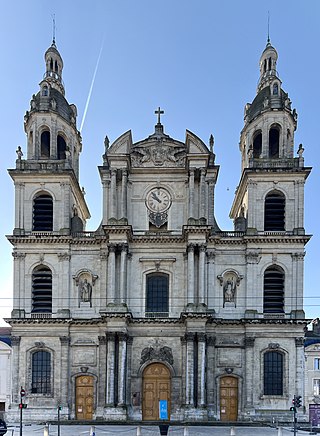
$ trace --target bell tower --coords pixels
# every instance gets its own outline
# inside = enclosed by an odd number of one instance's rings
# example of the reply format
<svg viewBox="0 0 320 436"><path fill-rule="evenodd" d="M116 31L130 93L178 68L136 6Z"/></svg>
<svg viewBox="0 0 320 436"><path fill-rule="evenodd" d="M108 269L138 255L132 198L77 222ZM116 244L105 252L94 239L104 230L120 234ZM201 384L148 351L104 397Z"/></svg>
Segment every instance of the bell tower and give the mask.
<svg viewBox="0 0 320 436"><path fill-rule="evenodd" d="M230 216L234 220L236 230L244 230L248 233L253 234L268 231L280 231L304 235L304 183L311 169L304 166L303 149L301 143L297 149L297 157L294 156L294 135L297 125L297 112L292 108L289 96L282 88L282 84L277 71L278 53L269 40L260 58L260 76L257 89L257 94L252 103L246 103L244 114L244 125L240 139L240 148L242 159L242 176L235 197Z"/></svg>
<svg viewBox="0 0 320 436"><path fill-rule="evenodd" d="M90 215L81 189L79 185L79 158L82 147L81 136L76 126L77 110L75 104L69 104L65 97L65 90L62 78L63 61L54 41L45 53L45 71L38 93L33 95L30 104L30 108L26 113L24 119L24 126L27 137L27 157L23 159L23 151L19 147L17 154L16 168L8 171L15 183L16 207L14 235L20 235L28 234L35 231L50 231L67 235L74 231L84 230L86 221Z"/></svg>

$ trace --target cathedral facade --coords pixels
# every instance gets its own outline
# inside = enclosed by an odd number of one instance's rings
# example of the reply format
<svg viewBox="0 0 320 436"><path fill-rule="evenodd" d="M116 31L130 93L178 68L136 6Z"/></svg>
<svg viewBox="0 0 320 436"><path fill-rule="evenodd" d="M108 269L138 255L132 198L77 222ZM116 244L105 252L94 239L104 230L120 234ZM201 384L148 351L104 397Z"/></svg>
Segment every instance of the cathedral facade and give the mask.
<svg viewBox="0 0 320 436"><path fill-rule="evenodd" d="M187 129L184 141L174 139L164 132L160 107L154 133L135 144L129 130L111 144L105 138L105 150L99 171L102 185L103 213L101 224L96 231L85 231L90 214L78 179L82 140L76 124L77 108L66 100L62 77L63 61L54 41L45 54L45 74L24 118L27 141L25 156L19 146L15 168L8 171L15 185L15 220L13 232L8 238L13 247L14 271L14 305L11 318L13 358L12 402L8 417L13 420L18 419L21 386L26 392L25 420L55 419L61 407L61 419L120 421L159 421L159 401L164 409L164 416L173 421L228 421L269 419L274 416L290 419L291 398L303 393L304 329L303 292L304 248L310 238L304 230L304 184L311 170L304 165L303 146L295 147L294 138L298 117L276 71L277 52L269 41L260 58L260 77L256 97L245 108L244 126L240 138L242 172L230 214L234 222L234 230L224 231L219 228L214 215L214 192L220 166L216 164L212 136L208 145Z"/></svg>

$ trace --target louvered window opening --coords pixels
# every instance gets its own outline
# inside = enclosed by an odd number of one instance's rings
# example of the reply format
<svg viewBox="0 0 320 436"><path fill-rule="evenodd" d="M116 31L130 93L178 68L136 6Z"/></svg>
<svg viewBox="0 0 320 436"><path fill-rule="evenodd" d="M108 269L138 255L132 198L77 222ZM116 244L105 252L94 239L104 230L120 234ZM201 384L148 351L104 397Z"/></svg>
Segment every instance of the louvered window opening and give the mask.
<svg viewBox="0 0 320 436"><path fill-rule="evenodd" d="M284 273L279 269L271 269L267 269L264 274L264 302L263 309L264 313L284 313Z"/></svg>
<svg viewBox="0 0 320 436"><path fill-rule="evenodd" d="M285 231L285 198L282 194L272 193L266 196L265 203L264 231Z"/></svg>
<svg viewBox="0 0 320 436"><path fill-rule="evenodd" d="M35 269L32 276L32 313L52 313L52 273L50 269L46 267Z"/></svg>
<svg viewBox="0 0 320 436"><path fill-rule="evenodd" d="M271 351L264 354L264 395L283 395L283 355L280 353L275 351Z"/></svg>
<svg viewBox="0 0 320 436"><path fill-rule="evenodd" d="M168 297L169 295L169 291L168 287L169 283L168 276L165 274L158 274L156 275L151 275L147 277L147 291L146 312L150 314L154 313L154 314L158 313L163 316L168 315L169 307Z"/></svg>
<svg viewBox="0 0 320 436"><path fill-rule="evenodd" d="M40 195L34 199L33 210L33 231L53 231L53 203L51 195Z"/></svg>
<svg viewBox="0 0 320 436"><path fill-rule="evenodd" d="M253 157L256 158L260 158L262 150L262 136L261 132L255 135L253 143Z"/></svg>
<svg viewBox="0 0 320 436"><path fill-rule="evenodd" d="M47 394L51 393L51 356L49 352L43 351L37 351L32 356L32 383L31 392L38 394Z"/></svg>
<svg viewBox="0 0 320 436"><path fill-rule="evenodd" d="M271 128L269 132L269 158L278 158L279 156L279 141L280 133L278 129L276 128Z"/></svg>

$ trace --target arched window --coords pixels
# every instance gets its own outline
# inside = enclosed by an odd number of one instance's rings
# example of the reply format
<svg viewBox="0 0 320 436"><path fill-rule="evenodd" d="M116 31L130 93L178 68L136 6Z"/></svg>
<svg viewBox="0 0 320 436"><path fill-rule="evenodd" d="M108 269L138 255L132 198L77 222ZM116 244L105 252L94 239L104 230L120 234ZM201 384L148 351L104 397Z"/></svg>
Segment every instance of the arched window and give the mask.
<svg viewBox="0 0 320 436"><path fill-rule="evenodd" d="M55 62L55 72L58 73L58 64L56 59Z"/></svg>
<svg viewBox="0 0 320 436"><path fill-rule="evenodd" d="M272 94L274 95L278 95L278 85L279 84L275 83L273 85L273 90Z"/></svg>
<svg viewBox="0 0 320 436"><path fill-rule="evenodd" d="M254 158L258 158L261 156L262 146L262 135L261 131L258 131L257 133L256 131L253 137L253 156Z"/></svg>
<svg viewBox="0 0 320 436"><path fill-rule="evenodd" d="M283 360L283 354L277 351L269 351L264 354L263 358L264 360L264 367L263 371L264 375L264 395L283 395Z"/></svg>
<svg viewBox="0 0 320 436"><path fill-rule="evenodd" d="M31 393L40 394L51 394L51 354L46 351L37 351L32 354L32 380Z"/></svg>
<svg viewBox="0 0 320 436"><path fill-rule="evenodd" d="M33 270L32 277L32 313L52 313L52 273L50 269L46 266L40 265Z"/></svg>
<svg viewBox="0 0 320 436"><path fill-rule="evenodd" d="M57 140L57 155L58 159L65 159L66 157L66 143L64 138L60 135L58 135Z"/></svg>
<svg viewBox="0 0 320 436"><path fill-rule="evenodd" d="M41 143L40 154L41 158L48 159L50 158L50 132L47 130L46 130L42 132L41 137Z"/></svg>
<svg viewBox="0 0 320 436"><path fill-rule="evenodd" d="M46 85L45 84L42 88L42 96L48 96L48 86Z"/></svg>
<svg viewBox="0 0 320 436"><path fill-rule="evenodd" d="M50 62L50 70L53 70L53 60L51 57Z"/></svg>
<svg viewBox="0 0 320 436"><path fill-rule="evenodd" d="M267 195L265 199L264 214L264 231L285 231L285 196L281 192L277 191L272 191Z"/></svg>
<svg viewBox="0 0 320 436"><path fill-rule="evenodd" d="M147 275L146 284L146 310L147 316L160 316L164 317L168 316L169 308L169 277L167 274L157 273Z"/></svg>
<svg viewBox="0 0 320 436"><path fill-rule="evenodd" d="M51 195L47 194L42 194L35 197L33 201L33 231L53 231L53 201Z"/></svg>
<svg viewBox="0 0 320 436"><path fill-rule="evenodd" d="M279 146L280 132L279 127L275 126L272 126L269 131L269 158L278 158L279 156Z"/></svg>
<svg viewBox="0 0 320 436"><path fill-rule="evenodd" d="M263 309L263 313L284 313L284 290L285 276L284 271L279 266L273 266L266 269L264 275L264 286Z"/></svg>

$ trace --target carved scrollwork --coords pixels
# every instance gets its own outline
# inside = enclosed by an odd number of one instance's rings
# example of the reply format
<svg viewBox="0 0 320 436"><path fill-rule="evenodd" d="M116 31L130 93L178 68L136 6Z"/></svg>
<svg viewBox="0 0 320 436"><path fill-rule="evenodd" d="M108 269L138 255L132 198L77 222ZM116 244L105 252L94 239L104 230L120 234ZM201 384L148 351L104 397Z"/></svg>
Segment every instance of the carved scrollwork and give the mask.
<svg viewBox="0 0 320 436"><path fill-rule="evenodd" d="M142 350L141 355L140 364L144 364L146 362L154 360L166 361L167 362L171 365L173 365L174 359L173 360L172 350L170 347L164 346L157 350L152 347L147 347Z"/></svg>

